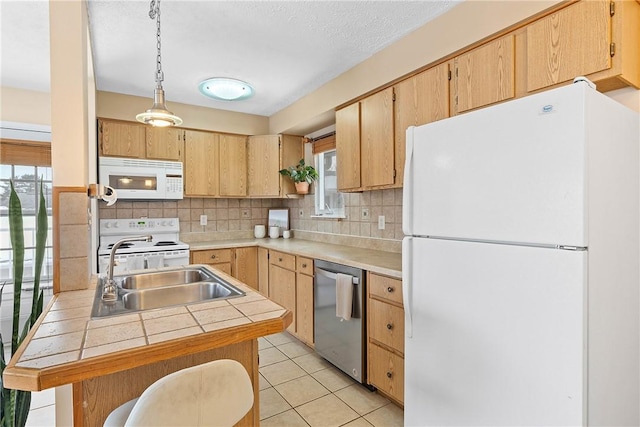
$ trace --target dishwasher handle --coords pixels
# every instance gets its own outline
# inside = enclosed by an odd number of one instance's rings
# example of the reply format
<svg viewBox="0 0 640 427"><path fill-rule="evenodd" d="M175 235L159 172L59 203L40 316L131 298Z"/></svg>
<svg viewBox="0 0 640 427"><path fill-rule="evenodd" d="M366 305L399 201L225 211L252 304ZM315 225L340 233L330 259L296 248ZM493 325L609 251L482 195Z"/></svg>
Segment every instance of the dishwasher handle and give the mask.
<svg viewBox="0 0 640 427"><path fill-rule="evenodd" d="M316 272L321 275L329 278L335 281L337 277L337 273L336 273L329 271L316 267ZM359 278L357 277L353 277L352 275L352 283L355 285L359 285Z"/></svg>

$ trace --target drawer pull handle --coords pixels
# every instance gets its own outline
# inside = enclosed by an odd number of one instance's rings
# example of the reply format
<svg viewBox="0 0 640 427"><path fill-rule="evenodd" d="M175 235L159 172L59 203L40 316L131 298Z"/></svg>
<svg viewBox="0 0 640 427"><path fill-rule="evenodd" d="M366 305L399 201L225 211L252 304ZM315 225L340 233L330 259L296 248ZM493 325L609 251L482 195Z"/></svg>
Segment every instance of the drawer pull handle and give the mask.
<svg viewBox="0 0 640 427"><path fill-rule="evenodd" d="M278 261L281 262L284 260L282 258L278 258Z"/></svg>
<svg viewBox="0 0 640 427"><path fill-rule="evenodd" d="M386 374L387 378L392 378L392 372L390 371L389 370Z"/></svg>
<svg viewBox="0 0 640 427"><path fill-rule="evenodd" d="M215 259L216 257L216 255L211 255L211 259Z"/></svg>
<svg viewBox="0 0 640 427"><path fill-rule="evenodd" d="M394 326L390 323L389 322L386 326L388 330L391 330L393 327Z"/></svg>
<svg viewBox="0 0 640 427"><path fill-rule="evenodd" d="M390 293L392 293L394 290L394 288L390 286L387 288L387 292Z"/></svg>
<svg viewBox="0 0 640 427"><path fill-rule="evenodd" d="M307 264L305 263L303 263L302 266L302 268L307 268Z"/></svg>

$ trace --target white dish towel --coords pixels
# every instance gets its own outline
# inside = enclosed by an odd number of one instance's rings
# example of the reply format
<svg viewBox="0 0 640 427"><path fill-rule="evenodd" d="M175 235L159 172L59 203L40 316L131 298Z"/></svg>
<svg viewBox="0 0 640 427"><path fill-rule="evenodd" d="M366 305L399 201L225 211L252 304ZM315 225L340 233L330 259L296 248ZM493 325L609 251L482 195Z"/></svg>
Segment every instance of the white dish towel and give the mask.
<svg viewBox="0 0 640 427"><path fill-rule="evenodd" d="M336 316L347 321L351 319L352 312L353 286L353 277L345 274L337 273L336 276Z"/></svg>

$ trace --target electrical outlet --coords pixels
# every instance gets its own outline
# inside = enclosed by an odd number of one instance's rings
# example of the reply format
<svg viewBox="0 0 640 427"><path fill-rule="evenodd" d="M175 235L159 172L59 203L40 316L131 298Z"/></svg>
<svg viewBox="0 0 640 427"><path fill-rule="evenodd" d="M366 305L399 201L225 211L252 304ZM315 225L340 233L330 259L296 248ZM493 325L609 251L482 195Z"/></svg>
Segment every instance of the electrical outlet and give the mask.
<svg viewBox="0 0 640 427"><path fill-rule="evenodd" d="M368 208L362 208L361 213L361 220L366 221L368 221L370 217L369 210Z"/></svg>
<svg viewBox="0 0 640 427"><path fill-rule="evenodd" d="M379 217L378 215L378 229L380 230L384 230L385 228L385 217L384 215L380 215Z"/></svg>
<svg viewBox="0 0 640 427"><path fill-rule="evenodd" d="M207 220L207 215L200 215L200 225L205 226L207 225L208 219Z"/></svg>
<svg viewBox="0 0 640 427"><path fill-rule="evenodd" d="M304 216L304 212L303 209L299 209L299 217L303 217Z"/></svg>

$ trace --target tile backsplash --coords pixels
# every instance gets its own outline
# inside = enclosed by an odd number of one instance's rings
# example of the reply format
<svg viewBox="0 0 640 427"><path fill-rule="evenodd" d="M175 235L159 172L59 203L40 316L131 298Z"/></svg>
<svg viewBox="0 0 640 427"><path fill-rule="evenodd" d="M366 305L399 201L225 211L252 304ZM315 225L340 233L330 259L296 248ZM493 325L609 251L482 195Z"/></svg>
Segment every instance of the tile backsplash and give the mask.
<svg viewBox="0 0 640 427"><path fill-rule="evenodd" d="M119 201L111 207L100 206L100 218L105 219L118 218L161 217L178 217L180 221L181 239L188 241L212 239L217 240L219 236L252 238L254 226L258 224L267 224L268 209L285 207L290 209L290 228L296 231L342 236L354 236L366 239L375 238L400 241L403 237L401 224L402 216L402 189L388 189L360 193L344 193L346 218L342 219L316 218L311 217L314 213L314 198L312 194L299 199L224 199L188 198L178 201ZM378 215L385 215L385 230L378 229ZM200 215L207 215L207 226L200 225Z"/></svg>

